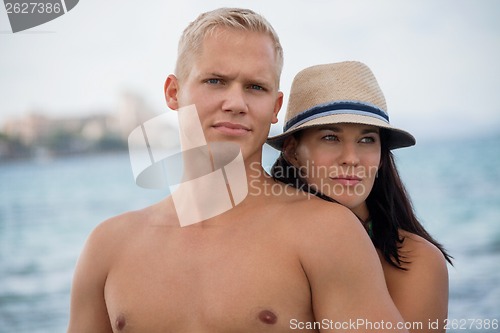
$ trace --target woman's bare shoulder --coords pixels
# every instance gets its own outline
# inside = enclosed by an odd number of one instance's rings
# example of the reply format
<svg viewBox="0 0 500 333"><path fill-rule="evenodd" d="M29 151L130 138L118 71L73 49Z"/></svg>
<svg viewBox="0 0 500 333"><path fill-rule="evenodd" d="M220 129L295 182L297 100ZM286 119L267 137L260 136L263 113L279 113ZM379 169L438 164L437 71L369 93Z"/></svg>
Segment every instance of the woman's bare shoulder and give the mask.
<svg viewBox="0 0 500 333"><path fill-rule="evenodd" d="M408 262L410 270L417 271L417 268L421 268L425 272L432 270L438 269L437 272L446 270L446 260L443 254L439 248L424 238L413 233L404 230L400 230L398 235L403 239L403 243L400 252L403 257L403 260Z"/></svg>
<svg viewBox="0 0 500 333"><path fill-rule="evenodd" d="M446 319L448 298L448 273L446 261L442 252L433 244L424 238L412 233L405 231L400 231L400 235L404 240L399 252L404 263L401 266L407 270L400 270L383 262L384 272L389 291L393 300L403 317L407 321L422 322L426 322L430 320L441 320Z"/></svg>

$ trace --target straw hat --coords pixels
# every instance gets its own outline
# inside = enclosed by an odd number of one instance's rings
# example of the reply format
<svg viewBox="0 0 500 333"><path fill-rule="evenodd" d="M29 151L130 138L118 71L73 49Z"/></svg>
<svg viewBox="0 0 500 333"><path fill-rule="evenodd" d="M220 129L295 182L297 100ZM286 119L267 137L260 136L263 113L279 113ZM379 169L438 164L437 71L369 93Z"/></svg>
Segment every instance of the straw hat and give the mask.
<svg viewBox="0 0 500 333"><path fill-rule="evenodd" d="M268 138L267 143L278 150L282 150L284 140L291 134L300 130L314 126L339 123L354 123L371 125L386 129L389 133L388 142L389 149L411 146L416 143L415 138L409 133L390 125L385 98L371 70L362 62L349 61L344 62L314 66L304 69L295 76L292 85L282 134Z"/></svg>

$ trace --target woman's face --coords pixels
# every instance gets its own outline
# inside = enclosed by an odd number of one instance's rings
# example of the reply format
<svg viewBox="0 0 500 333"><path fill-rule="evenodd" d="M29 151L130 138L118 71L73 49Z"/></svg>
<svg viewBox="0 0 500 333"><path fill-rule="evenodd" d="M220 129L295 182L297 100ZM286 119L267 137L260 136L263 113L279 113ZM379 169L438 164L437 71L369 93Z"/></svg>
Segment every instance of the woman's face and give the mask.
<svg viewBox="0 0 500 333"><path fill-rule="evenodd" d="M290 138L285 144L284 150L288 160L298 168L311 186L349 208L359 217L366 220L369 216L365 201L371 191L380 165L381 153L380 132L378 127L360 124L332 124L303 130L297 138Z"/></svg>

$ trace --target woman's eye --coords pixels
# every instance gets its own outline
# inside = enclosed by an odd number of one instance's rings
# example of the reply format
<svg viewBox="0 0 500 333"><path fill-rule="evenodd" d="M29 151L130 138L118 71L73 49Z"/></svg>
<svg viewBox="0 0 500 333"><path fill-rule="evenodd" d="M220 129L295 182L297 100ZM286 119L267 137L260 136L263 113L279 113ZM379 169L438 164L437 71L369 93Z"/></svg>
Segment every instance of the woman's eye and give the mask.
<svg viewBox="0 0 500 333"><path fill-rule="evenodd" d="M360 142L363 143L374 143L376 141L375 138L371 137L365 137L361 139Z"/></svg>
<svg viewBox="0 0 500 333"><path fill-rule="evenodd" d="M338 141L338 137L335 135L326 135L322 137L323 140L330 141Z"/></svg>

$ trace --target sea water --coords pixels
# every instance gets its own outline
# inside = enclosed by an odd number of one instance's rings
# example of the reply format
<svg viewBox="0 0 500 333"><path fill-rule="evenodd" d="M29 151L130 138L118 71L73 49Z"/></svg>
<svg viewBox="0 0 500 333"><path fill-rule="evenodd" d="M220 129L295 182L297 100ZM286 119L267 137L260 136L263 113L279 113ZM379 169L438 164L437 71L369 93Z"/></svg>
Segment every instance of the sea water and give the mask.
<svg viewBox="0 0 500 333"><path fill-rule="evenodd" d="M77 258L90 231L103 220L122 212L141 208L161 200L169 191L141 189L134 184L129 158L126 153L104 155L80 156L32 161L5 162L0 164L0 333L43 333L64 332L68 323L71 281ZM417 214L427 229L454 257L454 267L449 266L450 282L449 320L492 319L500 320L500 149L497 144L499 137L482 139L420 143L415 147L395 151L399 170L412 198ZM278 155L271 149L266 147L263 164L267 169ZM470 332L475 331L494 332L500 329L463 329L457 326L451 332Z"/></svg>

